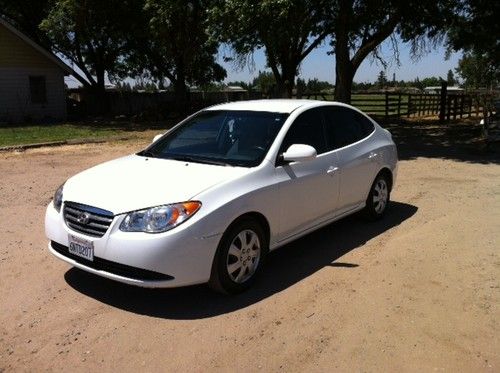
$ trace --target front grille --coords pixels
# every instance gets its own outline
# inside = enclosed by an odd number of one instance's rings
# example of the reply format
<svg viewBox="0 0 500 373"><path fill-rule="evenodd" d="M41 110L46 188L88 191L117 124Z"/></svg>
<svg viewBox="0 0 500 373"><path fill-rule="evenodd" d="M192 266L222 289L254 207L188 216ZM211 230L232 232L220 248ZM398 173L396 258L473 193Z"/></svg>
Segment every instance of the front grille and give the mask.
<svg viewBox="0 0 500 373"><path fill-rule="evenodd" d="M72 202L64 202L63 215L66 225L73 230L94 237L102 237L108 229L113 219L113 213L109 211L85 205Z"/></svg>
<svg viewBox="0 0 500 373"><path fill-rule="evenodd" d="M77 262L78 263L90 268L107 272L113 274L132 279L147 281L162 281L175 279L174 277L157 272L143 269L122 264L114 262L98 257L94 256L94 260L90 261L70 253L68 247L51 240L51 246L56 252Z"/></svg>

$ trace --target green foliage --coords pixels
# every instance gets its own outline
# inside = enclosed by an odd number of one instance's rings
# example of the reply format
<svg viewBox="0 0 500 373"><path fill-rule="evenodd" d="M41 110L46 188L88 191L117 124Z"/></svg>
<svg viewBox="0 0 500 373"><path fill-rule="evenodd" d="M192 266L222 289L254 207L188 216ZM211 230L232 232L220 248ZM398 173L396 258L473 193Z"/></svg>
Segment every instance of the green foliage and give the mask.
<svg viewBox="0 0 500 373"><path fill-rule="evenodd" d="M398 33L402 40L412 44L412 54L415 56L427 50L425 41L429 39L438 39L444 32L458 0L408 0L404 2L397 0L382 1L362 0L339 0L332 3L335 9L332 22L335 26L333 30L332 45L336 58L336 87L335 98L340 101L349 102L353 77L363 61L370 55L376 58L385 66L385 62L379 53L380 44L388 38L392 38L394 57L398 60L397 42L393 35Z"/></svg>
<svg viewBox="0 0 500 373"><path fill-rule="evenodd" d="M241 64L246 63L250 55L257 49L264 49L268 65L275 77L278 93L283 96L290 96L299 67L304 58L328 36L329 30L327 12L330 9L326 0L282 0L278 1L266 0L217 0L210 11L212 33L216 39L229 44L238 56L237 61Z"/></svg>
<svg viewBox="0 0 500 373"><path fill-rule="evenodd" d="M500 68L497 63L493 63L489 55L487 54L480 54L476 52L468 52L460 59L456 71L464 81L466 87L472 89L482 88L493 89L499 85L500 81Z"/></svg>
<svg viewBox="0 0 500 373"><path fill-rule="evenodd" d="M47 16L42 22L40 26L50 40L54 51L62 54L82 70L89 83L84 84L96 87L103 91L104 89L106 75L111 78L125 75L127 71L125 60L130 51L129 42L134 18L141 6L141 0L55 0Z"/></svg>
<svg viewBox="0 0 500 373"><path fill-rule="evenodd" d="M387 79L386 74L384 70L381 70L378 75L377 80L377 86L380 88L384 88L387 84Z"/></svg>
<svg viewBox="0 0 500 373"><path fill-rule="evenodd" d="M237 81L231 81L226 84L228 86L239 86L243 88L243 89L250 90L252 89L252 85L251 82Z"/></svg>
<svg viewBox="0 0 500 373"><path fill-rule="evenodd" d="M423 78L420 82L422 88L433 86L440 86L443 79L439 77L431 76L433 77L429 77Z"/></svg>
<svg viewBox="0 0 500 373"><path fill-rule="evenodd" d="M306 87L306 91L309 92L318 92L327 91L333 89L334 87L332 84L326 81L320 81L319 79L315 78L313 79L309 79L307 82Z"/></svg>
<svg viewBox="0 0 500 373"><path fill-rule="evenodd" d="M252 90L256 90L268 94L274 92L276 85L276 81L275 77L273 73L269 71L259 71L257 76L256 76L251 83Z"/></svg>
<svg viewBox="0 0 500 373"><path fill-rule="evenodd" d="M50 4L49 0L39 0L35 1L31 0L0 0L0 16L6 19L33 40L38 43L50 49L50 41L47 37L46 33L40 30L39 26L42 21L47 15L50 8Z"/></svg>
<svg viewBox="0 0 500 373"><path fill-rule="evenodd" d="M447 82L448 86L453 86L458 82L455 78L453 71L450 69L447 74Z"/></svg>
<svg viewBox="0 0 500 373"><path fill-rule="evenodd" d="M208 30L207 10L209 6L209 1L201 0L194 0L187 2L183 0L145 0L144 10L140 14L141 31L137 34L131 57L128 61L134 72L148 75L153 79L160 81L167 79L172 83L178 103L178 107L182 111L186 110L189 98L187 94L188 86L206 86L215 81L222 81L226 75L224 68L217 63L215 59L219 43L209 38Z"/></svg>
<svg viewBox="0 0 500 373"><path fill-rule="evenodd" d="M482 61L488 60L487 64L499 66L500 60L500 2L493 0L460 0L461 10L453 23L449 26L447 43L450 49L456 51L463 50L467 52L474 52L475 56L482 56Z"/></svg>

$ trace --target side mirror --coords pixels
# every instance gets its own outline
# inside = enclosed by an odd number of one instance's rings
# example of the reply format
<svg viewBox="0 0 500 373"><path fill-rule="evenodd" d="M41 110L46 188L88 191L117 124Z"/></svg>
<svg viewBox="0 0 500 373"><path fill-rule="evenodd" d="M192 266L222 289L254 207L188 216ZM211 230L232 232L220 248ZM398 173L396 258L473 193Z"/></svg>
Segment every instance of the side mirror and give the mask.
<svg viewBox="0 0 500 373"><path fill-rule="evenodd" d="M154 136L152 143L153 143L160 139L164 134L156 134L158 135Z"/></svg>
<svg viewBox="0 0 500 373"><path fill-rule="evenodd" d="M291 162L308 161L316 158L317 152L315 148L309 145L301 144L293 144L288 148L286 152L282 154L282 158L284 161Z"/></svg>

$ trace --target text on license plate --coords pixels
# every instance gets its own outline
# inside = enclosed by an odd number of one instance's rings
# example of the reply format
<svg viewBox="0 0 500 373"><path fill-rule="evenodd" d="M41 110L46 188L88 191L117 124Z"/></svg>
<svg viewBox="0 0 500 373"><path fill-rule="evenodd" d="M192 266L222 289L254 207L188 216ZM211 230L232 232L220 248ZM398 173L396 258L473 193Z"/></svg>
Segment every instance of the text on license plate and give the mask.
<svg viewBox="0 0 500 373"><path fill-rule="evenodd" d="M69 235L68 239L69 243L69 253L79 256L88 260L93 261L94 253L93 242L75 237L76 236Z"/></svg>

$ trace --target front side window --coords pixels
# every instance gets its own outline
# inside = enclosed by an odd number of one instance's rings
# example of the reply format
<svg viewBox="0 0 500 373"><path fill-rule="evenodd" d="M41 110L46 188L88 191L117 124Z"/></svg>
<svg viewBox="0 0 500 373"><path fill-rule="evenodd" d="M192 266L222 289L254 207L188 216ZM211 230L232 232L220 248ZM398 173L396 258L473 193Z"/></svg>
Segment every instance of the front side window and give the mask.
<svg viewBox="0 0 500 373"><path fill-rule="evenodd" d="M158 158L172 159L202 163L206 163L237 166L252 167L261 163L289 114L266 112L248 111L209 110L200 113L183 124L153 144L139 155Z"/></svg>
<svg viewBox="0 0 500 373"><path fill-rule="evenodd" d="M320 109L315 108L304 112L295 119L287 133L280 149L280 154L286 151L292 144L302 144L309 145L315 148L318 154L320 154L326 151L326 141L323 126L323 121Z"/></svg>

